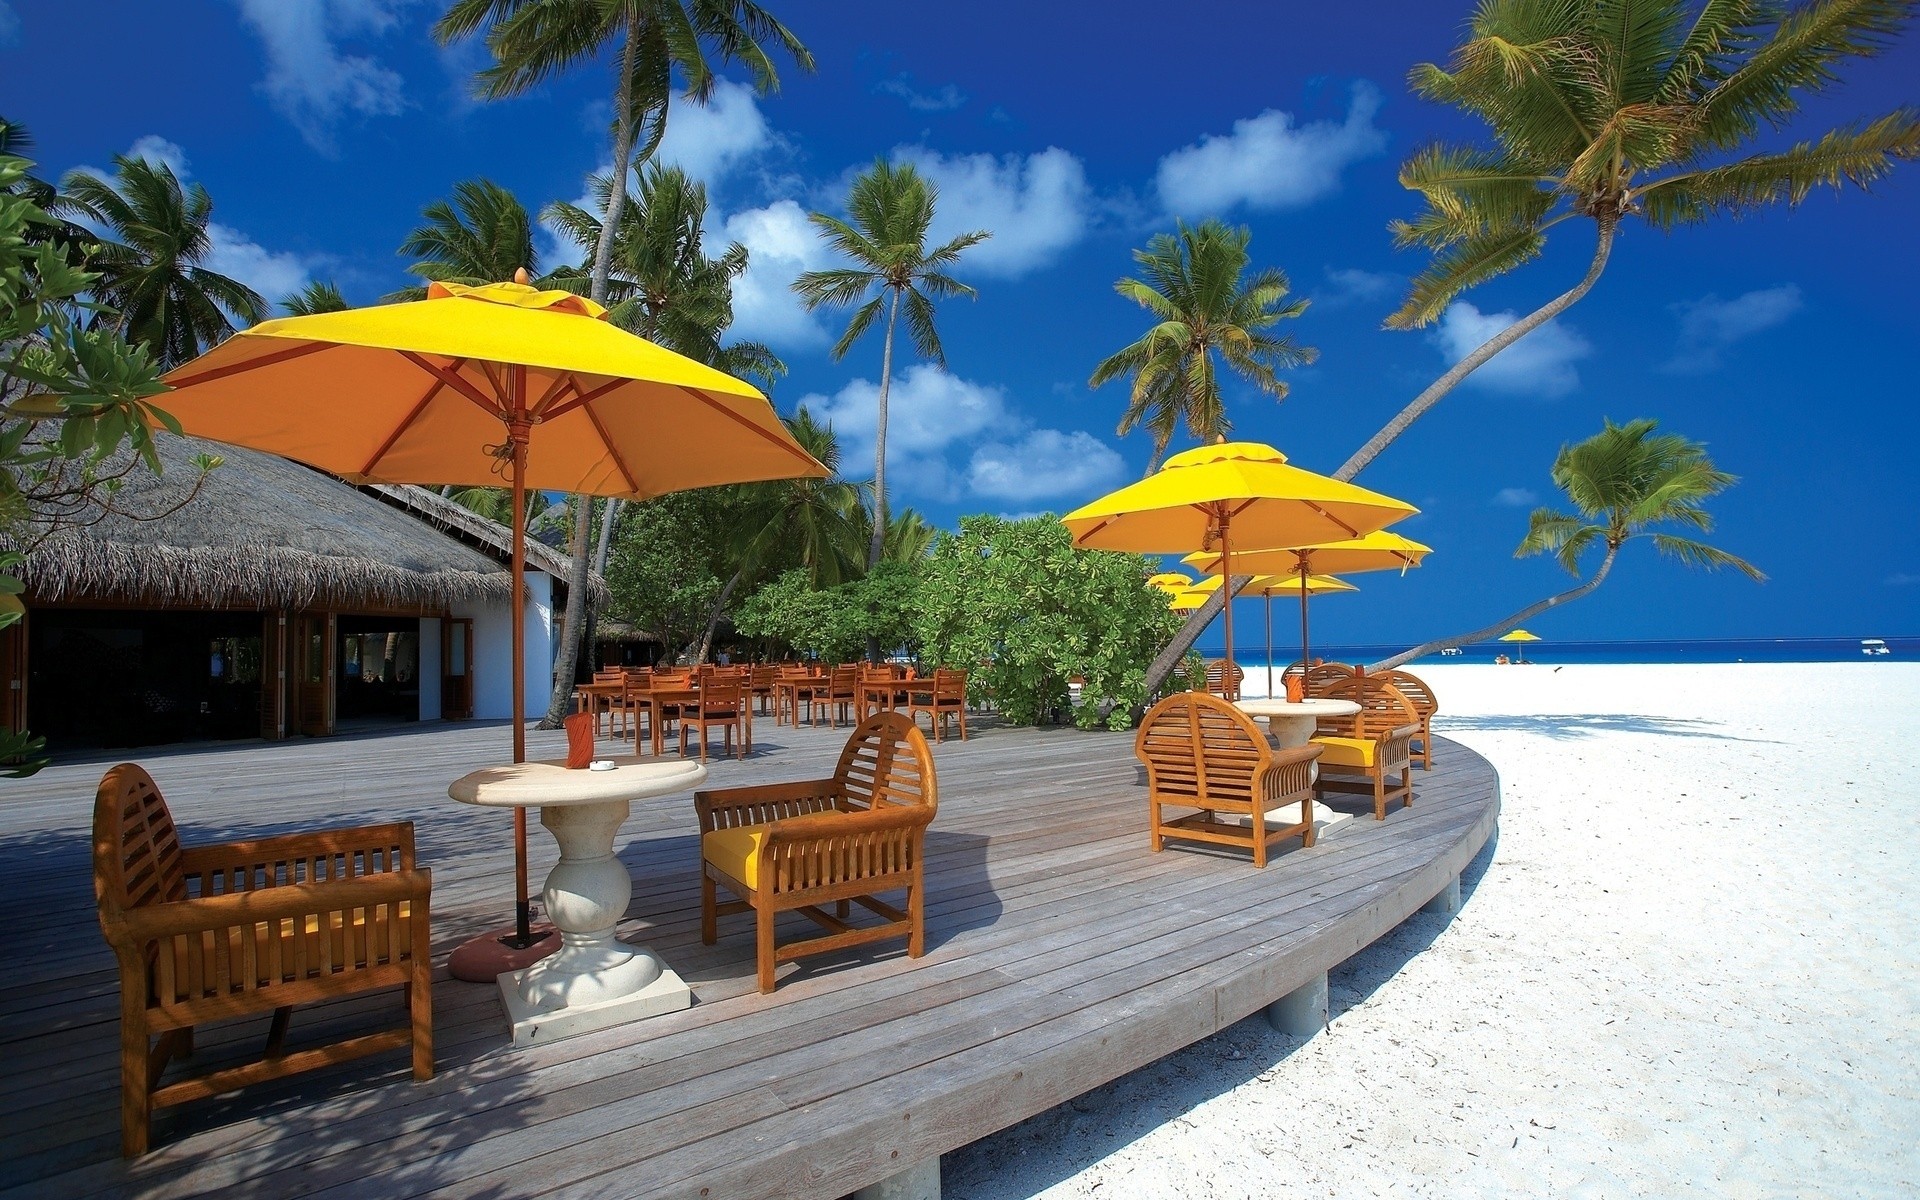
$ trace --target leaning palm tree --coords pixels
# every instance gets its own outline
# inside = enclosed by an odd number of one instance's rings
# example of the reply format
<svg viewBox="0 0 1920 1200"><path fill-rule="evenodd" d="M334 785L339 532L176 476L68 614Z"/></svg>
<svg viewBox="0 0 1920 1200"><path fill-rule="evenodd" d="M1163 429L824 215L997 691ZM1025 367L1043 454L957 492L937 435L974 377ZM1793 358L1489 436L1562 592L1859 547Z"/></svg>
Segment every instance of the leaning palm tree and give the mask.
<svg viewBox="0 0 1920 1200"><path fill-rule="evenodd" d="M1144 424L1154 440L1147 474L1153 474L1180 423L1194 439L1205 442L1224 436L1233 426L1225 411L1217 358L1256 389L1281 401L1289 387L1277 370L1314 362L1318 352L1269 331L1282 320L1300 317L1309 304L1305 299L1286 302L1290 283L1280 270L1266 267L1248 278L1250 230L1209 220L1196 227L1180 223L1176 234L1156 234L1145 249L1133 252L1142 277L1119 279L1114 290L1147 310L1155 323L1142 337L1099 363L1089 382L1094 389L1124 374L1132 379L1131 397L1116 431L1123 436Z"/></svg>
<svg viewBox="0 0 1920 1200"><path fill-rule="evenodd" d="M946 274L965 250L992 236L987 230L964 233L929 251L925 243L935 212L938 189L910 164L894 165L880 159L852 182L847 207L851 221L816 212L809 218L836 253L855 266L805 273L792 285L810 310L859 304L831 355L837 362L886 313L875 437L874 516L867 565L876 566L883 560L886 523L885 461L889 395L896 323L904 307L913 342L922 356L944 365L944 351L934 324L934 298L976 295L975 290Z"/></svg>
<svg viewBox="0 0 1920 1200"><path fill-rule="evenodd" d="M1888 173L1895 160L1920 157L1920 111L1910 106L1779 149L1756 150L1757 141L1792 124L1804 98L1840 84L1839 63L1880 53L1913 16L1916 0L1814 0L1788 5L1762 0L1657 0L1569 3L1564 0L1482 0L1448 68L1422 63L1409 77L1416 93L1480 118L1490 127L1491 144L1427 146L1407 161L1399 177L1427 204L1423 214L1392 226L1398 245L1426 247L1434 255L1387 326L1409 330L1434 323L1461 292L1538 258L1555 226L1590 223L1595 241L1588 268L1580 282L1490 338L1417 396L1334 474L1349 480L1478 366L1584 297L1605 270L1620 230L1635 218L1660 232L1803 200L1817 187L1868 186Z"/></svg>
<svg viewBox="0 0 1920 1200"><path fill-rule="evenodd" d="M396 252L416 260L406 268L409 273L429 281L475 286L513 279L517 270L525 268L531 275L539 270L531 215L511 191L483 178L456 183L451 199L436 200L422 209L423 224L409 233ZM388 300L417 300L426 297L426 286L415 286L393 293Z"/></svg>
<svg viewBox="0 0 1920 1200"><path fill-rule="evenodd" d="M147 345L163 367L186 362L233 332L237 324L252 325L269 315L269 304L249 286L203 266L213 249L209 228L213 204L202 184L183 185L169 166L142 159L114 156L115 177L112 182L81 169L63 179L61 209L91 221L103 231L88 265L100 275L95 294L117 316L110 318L129 343Z"/></svg>
<svg viewBox="0 0 1920 1200"><path fill-rule="evenodd" d="M290 316L314 315L319 313L344 311L350 307L343 295L335 284L329 281L310 281L306 287L283 298L280 303L282 310Z"/></svg>
<svg viewBox="0 0 1920 1200"><path fill-rule="evenodd" d="M1599 434L1561 450L1552 469L1551 479L1567 496L1575 511L1569 514L1542 507L1531 514L1528 532L1515 553L1516 558L1552 552L1562 567L1578 580L1582 574L1582 560L1597 546L1604 554L1591 575L1575 587L1539 601L1492 625L1465 635L1430 641L1376 664L1375 670L1391 669L1420 656L1496 637L1548 610L1589 595L1607 578L1623 546L1637 538L1648 538L1656 551L1689 566L1710 569L1730 567L1760 581L1766 576L1748 561L1671 528L1707 534L1713 525L1704 503L1730 487L1737 478L1716 468L1702 445L1677 434L1657 434L1655 420L1637 419L1618 426L1608 420Z"/></svg>
<svg viewBox="0 0 1920 1200"><path fill-rule="evenodd" d="M664 132L677 73L687 98L704 105L713 93L716 77L707 55L746 66L761 93L779 88L769 45L785 50L802 70L813 70L813 56L793 33L754 0L453 0L432 31L442 45L482 31L494 62L476 78L476 91L489 100L521 95L570 68L595 62L611 47L618 46L613 103L612 174L602 233L593 253L588 297L606 303L614 242L627 197L627 176L633 163L652 154ZM542 727L558 727L570 702L579 649L584 639L591 504L576 504L568 603L549 708Z"/></svg>

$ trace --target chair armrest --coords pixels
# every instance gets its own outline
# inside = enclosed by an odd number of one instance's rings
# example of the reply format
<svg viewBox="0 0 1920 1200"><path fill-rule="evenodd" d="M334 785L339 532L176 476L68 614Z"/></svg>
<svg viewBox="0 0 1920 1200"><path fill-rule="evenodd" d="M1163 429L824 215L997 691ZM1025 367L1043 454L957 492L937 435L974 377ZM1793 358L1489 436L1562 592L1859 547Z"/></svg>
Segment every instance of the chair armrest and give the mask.
<svg viewBox="0 0 1920 1200"><path fill-rule="evenodd" d="M841 786L835 778L766 785L695 791L694 801L702 832L753 824L765 824L785 818L834 808L842 793Z"/></svg>
<svg viewBox="0 0 1920 1200"><path fill-rule="evenodd" d="M143 906L115 917L109 940L128 940L137 944L176 935L219 930L267 921L374 906L401 901L428 901L431 891L431 871L419 869L388 872L375 877L311 884L292 884L258 891L242 892Z"/></svg>
<svg viewBox="0 0 1920 1200"><path fill-rule="evenodd" d="M414 839L412 822L386 824L296 833L225 843L187 847L182 850L182 872L189 877L202 876L203 887L210 876L225 875L245 889L287 885L291 880L281 880L275 868L298 861L347 856L346 870L355 876L381 874L414 866Z"/></svg>
<svg viewBox="0 0 1920 1200"><path fill-rule="evenodd" d="M1275 752L1262 778L1263 795L1270 801L1286 797L1296 797L1311 790L1313 765L1325 751L1323 746L1310 742L1304 745Z"/></svg>
<svg viewBox="0 0 1920 1200"><path fill-rule="evenodd" d="M769 826L766 843L767 847L858 833L910 828L929 825L935 812L925 805L904 805L888 804L877 808L852 811L824 811L777 820Z"/></svg>

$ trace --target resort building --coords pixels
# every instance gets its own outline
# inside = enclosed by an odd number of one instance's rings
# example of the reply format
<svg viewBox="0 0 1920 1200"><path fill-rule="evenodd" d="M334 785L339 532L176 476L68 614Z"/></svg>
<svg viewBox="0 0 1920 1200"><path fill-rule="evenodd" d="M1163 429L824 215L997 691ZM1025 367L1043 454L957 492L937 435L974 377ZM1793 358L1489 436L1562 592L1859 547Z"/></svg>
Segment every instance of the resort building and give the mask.
<svg viewBox="0 0 1920 1200"><path fill-rule="evenodd" d="M129 746L193 739L330 735L340 728L385 721L507 719L511 713L510 534L505 528L421 487L353 486L296 462L246 449L161 434L162 475L135 470L98 521L43 529L22 539L25 620L0 634L0 671L6 682L0 719L65 745ZM526 710L544 711L554 662L557 605L564 605L568 558L529 539L526 616ZM193 492L199 454L217 454L225 461Z"/></svg>

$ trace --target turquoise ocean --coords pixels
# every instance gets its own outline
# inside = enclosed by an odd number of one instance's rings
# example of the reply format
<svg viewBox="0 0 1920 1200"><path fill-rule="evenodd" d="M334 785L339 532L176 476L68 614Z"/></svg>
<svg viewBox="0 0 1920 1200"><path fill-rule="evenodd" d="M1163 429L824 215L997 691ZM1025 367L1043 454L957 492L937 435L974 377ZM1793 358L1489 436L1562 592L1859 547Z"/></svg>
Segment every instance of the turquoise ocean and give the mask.
<svg viewBox="0 0 1920 1200"><path fill-rule="evenodd" d="M1528 661L1553 664L1598 663L1664 664L1669 663L1802 662L1868 661L1873 662L1920 661L1920 636L1866 635L1851 637L1618 641L1556 641L1549 639L1523 644ZM1406 649L1404 644L1334 644L1312 646L1313 657L1342 662L1374 662ZM1434 655L1418 661L1429 663L1492 663L1499 654L1514 656L1520 647L1513 643L1489 642L1463 647L1458 655ZM1236 636L1236 659L1248 667L1264 666L1264 641ZM1210 658L1222 655L1223 647L1216 624L1201 641L1199 650ZM1273 655L1281 667L1293 659L1288 647L1276 638ZM1870 637L1884 644L1888 654L1866 653Z"/></svg>

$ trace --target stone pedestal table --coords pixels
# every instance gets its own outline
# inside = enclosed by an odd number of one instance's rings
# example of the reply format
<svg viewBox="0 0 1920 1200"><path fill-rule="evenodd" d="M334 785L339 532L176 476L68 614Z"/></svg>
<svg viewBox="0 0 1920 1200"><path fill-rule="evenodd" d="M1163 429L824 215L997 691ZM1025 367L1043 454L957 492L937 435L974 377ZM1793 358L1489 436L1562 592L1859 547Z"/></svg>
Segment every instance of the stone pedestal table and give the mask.
<svg viewBox="0 0 1920 1200"><path fill-rule="evenodd" d="M691 1006L691 993L684 981L649 949L617 941L614 932L631 899L632 883L627 868L614 856L613 841L634 800L698 788L706 779L706 769L697 762L676 762L615 757L612 771L572 770L557 760L490 767L462 777L447 789L452 800L487 807L538 807L541 821L559 844L560 860L547 877L543 891L548 918L560 932L562 949L529 967L500 975L497 980L512 1027L515 1046L537 1044Z"/></svg>
<svg viewBox="0 0 1920 1200"><path fill-rule="evenodd" d="M1324 716L1350 716L1360 712L1360 705L1353 701L1330 699L1307 699L1292 703L1283 698L1238 700L1235 706L1248 715L1265 721L1269 734L1282 750L1306 745L1313 735L1320 718ZM1316 829L1345 820L1347 816L1316 801L1313 806ZM1310 780L1318 780L1317 763L1310 767Z"/></svg>

